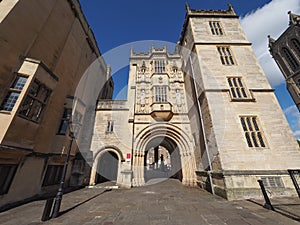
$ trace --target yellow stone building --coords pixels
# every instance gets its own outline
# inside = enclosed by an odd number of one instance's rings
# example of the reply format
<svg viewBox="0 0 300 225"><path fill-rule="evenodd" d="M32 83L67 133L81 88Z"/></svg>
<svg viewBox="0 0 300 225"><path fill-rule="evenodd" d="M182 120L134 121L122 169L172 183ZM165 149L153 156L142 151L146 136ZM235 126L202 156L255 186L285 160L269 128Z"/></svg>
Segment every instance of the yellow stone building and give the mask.
<svg viewBox="0 0 300 225"><path fill-rule="evenodd" d="M78 84L86 69L97 59L101 56L96 41L82 12L78 0L50 1L4 0L0 4L0 113L0 207L8 206L18 202L23 202L40 196L46 193L52 193L57 191L61 176L66 154L70 142L67 117L71 114L73 101L85 102L85 99L75 99L74 94ZM90 155L82 156L79 152L76 142L73 142L70 161L65 182L66 186L80 186L88 184L90 169L83 158ZM103 60L98 60L99 67L98 82L103 83L107 80L106 65ZM73 118L76 117L78 124L84 127L85 121L90 119L84 117L87 107L81 107L80 111L73 112ZM111 98L113 82L110 82L105 92L98 96L105 98ZM88 139L86 145L89 151ZM97 92L94 98L96 103Z"/></svg>

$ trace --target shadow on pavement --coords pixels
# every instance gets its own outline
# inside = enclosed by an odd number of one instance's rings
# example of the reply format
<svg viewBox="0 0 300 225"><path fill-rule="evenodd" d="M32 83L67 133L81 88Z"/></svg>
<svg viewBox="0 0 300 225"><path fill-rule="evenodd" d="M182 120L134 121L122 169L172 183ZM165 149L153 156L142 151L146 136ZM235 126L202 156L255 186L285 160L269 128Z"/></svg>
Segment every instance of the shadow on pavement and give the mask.
<svg viewBox="0 0 300 225"><path fill-rule="evenodd" d="M298 222L300 222L300 216L295 214L294 213L280 207L284 206L288 206L291 210L293 206L299 206L300 204L272 204L275 210L273 211L287 217L294 220ZM255 204L260 205L258 206L264 207L264 204L263 204L252 199L251 199L246 200L248 201ZM296 210L297 212L297 209Z"/></svg>
<svg viewBox="0 0 300 225"><path fill-rule="evenodd" d="M107 192L112 191L112 189L107 189L103 191L103 192L96 195L88 199L73 206L67 209L60 212L59 215L60 216L67 213L76 208L86 203L99 196Z"/></svg>

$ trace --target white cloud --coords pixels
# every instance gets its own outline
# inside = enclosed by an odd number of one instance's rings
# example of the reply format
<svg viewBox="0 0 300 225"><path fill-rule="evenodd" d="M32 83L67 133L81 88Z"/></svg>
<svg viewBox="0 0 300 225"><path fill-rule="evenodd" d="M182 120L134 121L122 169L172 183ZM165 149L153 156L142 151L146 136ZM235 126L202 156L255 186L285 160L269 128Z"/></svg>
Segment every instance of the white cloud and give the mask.
<svg viewBox="0 0 300 225"><path fill-rule="evenodd" d="M273 88L283 82L284 82L284 78L274 60L272 59L268 49L268 40L267 35L271 35L276 40L284 30L288 27L289 19L287 12L291 11L296 14L300 14L300 0L272 0L271 2L239 19L249 41L253 44L253 48L258 59L266 74L266 75Z"/></svg>
<svg viewBox="0 0 300 225"><path fill-rule="evenodd" d="M283 112L288 115L289 114L297 114L298 111L296 105L293 105L289 106L290 107L284 109Z"/></svg>
<svg viewBox="0 0 300 225"><path fill-rule="evenodd" d="M294 134L297 139L300 139L300 114L296 106L297 105L294 105L290 106L283 111L287 118L291 119L290 120L291 129L293 130Z"/></svg>

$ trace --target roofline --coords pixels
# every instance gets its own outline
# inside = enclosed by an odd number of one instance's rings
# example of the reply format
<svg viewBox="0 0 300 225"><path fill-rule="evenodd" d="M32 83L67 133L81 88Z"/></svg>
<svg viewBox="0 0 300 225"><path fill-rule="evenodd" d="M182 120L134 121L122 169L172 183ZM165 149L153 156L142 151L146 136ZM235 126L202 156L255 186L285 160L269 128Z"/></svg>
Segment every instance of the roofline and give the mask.
<svg viewBox="0 0 300 225"><path fill-rule="evenodd" d="M75 16L79 21L86 35L86 39L91 49L96 55L98 57L100 57L102 55L99 48L93 32L82 10L79 0L68 0L68 1Z"/></svg>
<svg viewBox="0 0 300 225"><path fill-rule="evenodd" d="M222 17L231 18L239 18L239 17L235 12L233 8L229 3L228 5L228 9L226 10L198 10L190 9L188 4L186 4L186 13L182 31L179 40L179 45L182 45L183 43L183 38L185 35L185 34L187 27L189 18L196 17L215 18L224 18Z"/></svg>

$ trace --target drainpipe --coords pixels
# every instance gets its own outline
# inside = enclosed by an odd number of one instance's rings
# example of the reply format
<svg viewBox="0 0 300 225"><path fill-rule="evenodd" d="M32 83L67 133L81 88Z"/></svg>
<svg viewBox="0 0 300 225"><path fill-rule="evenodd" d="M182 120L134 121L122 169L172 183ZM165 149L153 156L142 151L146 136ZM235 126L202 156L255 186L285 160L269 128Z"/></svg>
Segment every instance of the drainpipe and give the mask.
<svg viewBox="0 0 300 225"><path fill-rule="evenodd" d="M137 69L137 64L133 64L134 67L135 65L135 76L134 80L135 85L134 96L133 105L134 103L133 108L133 118L131 122L132 122L132 138L131 155L131 166L132 176L137 175L133 173L134 171L133 172L134 151L134 133L135 125L134 127L135 117L136 101L136 85ZM131 180L135 178L133 177L132 177ZM130 88L129 86L128 88ZM132 184L132 181L131 182Z"/></svg>
<svg viewBox="0 0 300 225"><path fill-rule="evenodd" d="M200 104L198 98L199 97L197 88L196 83L195 77L194 70L192 62L191 55L189 55L189 59L191 67L193 82L194 87L197 100L196 99L197 104L199 117L200 119L201 127L203 135L204 142L205 148L205 149L207 156L209 167L208 172L207 170L210 185L211 189L213 195L215 195L214 188L213 189L212 174L212 169L210 157L208 149L208 146L205 132L203 118Z"/></svg>

